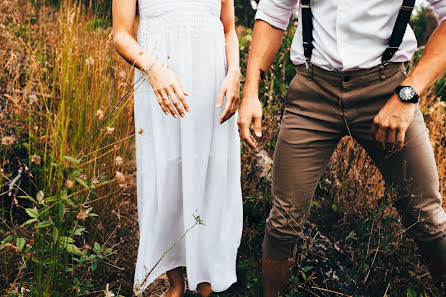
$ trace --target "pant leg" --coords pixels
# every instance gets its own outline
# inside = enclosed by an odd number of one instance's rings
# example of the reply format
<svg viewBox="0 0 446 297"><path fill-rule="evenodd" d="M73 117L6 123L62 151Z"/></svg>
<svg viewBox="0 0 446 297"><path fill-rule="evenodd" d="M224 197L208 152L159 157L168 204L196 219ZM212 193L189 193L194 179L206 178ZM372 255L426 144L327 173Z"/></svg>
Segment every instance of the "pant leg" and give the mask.
<svg viewBox="0 0 446 297"><path fill-rule="evenodd" d="M408 236L412 237L420 247L437 252L446 252L446 214L442 206L442 200L439 190L439 179L434 154L422 113L417 104L414 118L406 133L405 144L401 151L393 154L379 149L370 134L370 129L373 119L380 109L392 95L395 88L406 76L400 72L379 83L373 95L367 98L359 93L358 98L352 100L362 100L361 106L357 105L357 110L352 112L353 116L350 120L350 128L354 137L367 151L372 158L382 174L387 185L395 188L397 197L394 204L401 217L402 222L407 231Z"/></svg>
<svg viewBox="0 0 446 297"><path fill-rule="evenodd" d="M302 235L302 227L309 214L313 195L318 182L326 167L335 147L345 132L338 99L330 94L330 90L333 86L321 80L311 78L307 72L303 73L298 72L291 83L285 101L285 110L281 124L274 156L272 191L272 208L266 222L265 234L263 242L263 252L271 259L284 259L292 257L295 243Z"/></svg>

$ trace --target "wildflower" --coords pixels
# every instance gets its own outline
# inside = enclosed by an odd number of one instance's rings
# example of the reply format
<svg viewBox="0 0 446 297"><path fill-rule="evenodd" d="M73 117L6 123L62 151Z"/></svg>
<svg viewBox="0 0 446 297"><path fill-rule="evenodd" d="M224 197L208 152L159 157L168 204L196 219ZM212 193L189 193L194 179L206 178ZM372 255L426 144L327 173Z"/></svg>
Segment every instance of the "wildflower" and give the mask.
<svg viewBox="0 0 446 297"><path fill-rule="evenodd" d="M100 181L96 178L94 178L91 180L91 184L94 185L98 184L99 182Z"/></svg>
<svg viewBox="0 0 446 297"><path fill-rule="evenodd" d="M142 135L144 133L144 129L142 128L140 128L138 132L138 133Z"/></svg>
<svg viewBox="0 0 446 297"><path fill-rule="evenodd" d="M16 141L16 137L14 136L4 136L1 141L2 144L7 146L11 145Z"/></svg>
<svg viewBox="0 0 446 297"><path fill-rule="evenodd" d="M107 134L111 135L114 131L116 129L113 127L108 127L106 128L107 130Z"/></svg>
<svg viewBox="0 0 446 297"><path fill-rule="evenodd" d="M96 112L96 117L100 120L102 120L104 117L104 112L100 109L99 108Z"/></svg>
<svg viewBox="0 0 446 297"><path fill-rule="evenodd" d="M37 164L35 165L40 165L41 161L41 157L38 155L34 154L31 158L31 162Z"/></svg>
<svg viewBox="0 0 446 297"><path fill-rule="evenodd" d="M85 60L85 62L89 68L91 66L94 64L94 60L91 56Z"/></svg>
<svg viewBox="0 0 446 297"><path fill-rule="evenodd" d="M125 177L123 173L119 171L117 171L115 172L116 180L119 182L117 183L124 184L125 184Z"/></svg>
<svg viewBox="0 0 446 297"><path fill-rule="evenodd" d="M74 183L71 179L67 179L65 183L65 186L68 188L73 188L74 184Z"/></svg>
<svg viewBox="0 0 446 297"><path fill-rule="evenodd" d="M79 174L79 176L78 177L84 181L85 183L87 179L87 176L84 174Z"/></svg>
<svg viewBox="0 0 446 297"><path fill-rule="evenodd" d="M123 160L122 157L118 156L115 158L115 165L118 166L122 165L123 164Z"/></svg>
<svg viewBox="0 0 446 297"><path fill-rule="evenodd" d="M86 244L80 248L83 250L90 250L91 248L91 246L87 244Z"/></svg>
<svg viewBox="0 0 446 297"><path fill-rule="evenodd" d="M76 218L81 220L84 221L86 221L84 220L88 217L88 213L85 209L81 209L79 213L76 216Z"/></svg>
<svg viewBox="0 0 446 297"><path fill-rule="evenodd" d="M37 96L33 94L34 95L30 95L29 98L29 100L31 105L37 102L38 100Z"/></svg>

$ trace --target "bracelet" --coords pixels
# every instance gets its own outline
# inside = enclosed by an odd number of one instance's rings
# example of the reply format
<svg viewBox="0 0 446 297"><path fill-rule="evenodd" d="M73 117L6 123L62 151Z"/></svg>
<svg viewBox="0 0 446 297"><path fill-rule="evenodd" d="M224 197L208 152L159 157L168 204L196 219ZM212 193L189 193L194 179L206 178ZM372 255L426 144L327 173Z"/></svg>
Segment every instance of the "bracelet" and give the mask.
<svg viewBox="0 0 446 297"><path fill-rule="evenodd" d="M149 78L155 74L157 72L161 70L166 67L168 67L166 65L162 64L162 65L159 69L155 70L150 74L148 74L148 76Z"/></svg>

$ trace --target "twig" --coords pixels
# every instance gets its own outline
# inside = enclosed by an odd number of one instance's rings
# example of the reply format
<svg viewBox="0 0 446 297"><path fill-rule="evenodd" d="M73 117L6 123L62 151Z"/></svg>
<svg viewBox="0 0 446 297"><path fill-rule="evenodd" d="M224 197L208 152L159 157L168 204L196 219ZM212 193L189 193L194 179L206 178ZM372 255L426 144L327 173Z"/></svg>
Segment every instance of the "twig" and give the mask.
<svg viewBox="0 0 446 297"><path fill-rule="evenodd" d="M144 285L150 275L153 271L163 259L167 254L171 250L172 250L177 243L178 242L185 237L188 232L197 225L202 224L203 224L202 220L201 220L200 216L194 216L195 220L195 222L190 228L185 231L183 235L176 239L174 243L165 251L156 263L146 275L144 279L140 285L139 284L136 286L138 291L140 290L140 287Z"/></svg>
<svg viewBox="0 0 446 297"><path fill-rule="evenodd" d="M387 287L384 293L383 297L386 297L387 295L388 290L390 286L390 283L388 283Z"/></svg>
<svg viewBox="0 0 446 297"><path fill-rule="evenodd" d="M320 291L325 291L327 292L336 294L341 296L354 297L351 295L347 295L343 293L338 292L323 288L313 286L312 288L315 289L322 290Z"/></svg>

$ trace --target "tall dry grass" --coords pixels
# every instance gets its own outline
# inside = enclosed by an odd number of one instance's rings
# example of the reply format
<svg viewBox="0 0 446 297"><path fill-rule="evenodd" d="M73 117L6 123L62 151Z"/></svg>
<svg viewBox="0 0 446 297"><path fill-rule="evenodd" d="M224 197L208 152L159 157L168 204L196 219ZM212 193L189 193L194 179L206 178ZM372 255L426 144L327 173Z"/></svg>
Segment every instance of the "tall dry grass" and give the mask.
<svg viewBox="0 0 446 297"><path fill-rule="evenodd" d="M98 20L73 3L64 3L59 11L42 5L37 7L24 0L7 0L0 3L1 30L0 34L2 73L0 77L1 97L0 137L2 141L1 150L1 195L2 225L0 236L3 240L0 287L10 296L57 296L61 295L76 296L103 289L109 268L118 273L126 270L116 264L119 257L133 256L133 252L115 253L126 242L120 242L131 230L122 233L121 224L130 226L134 233L135 217L129 218L130 222L123 223L123 214L131 211L129 195L134 186L133 139L134 135L132 95L133 76L131 68L116 54L111 42L111 29L98 26ZM17 182L12 182L18 174ZM8 187L14 185L11 192Z"/></svg>

